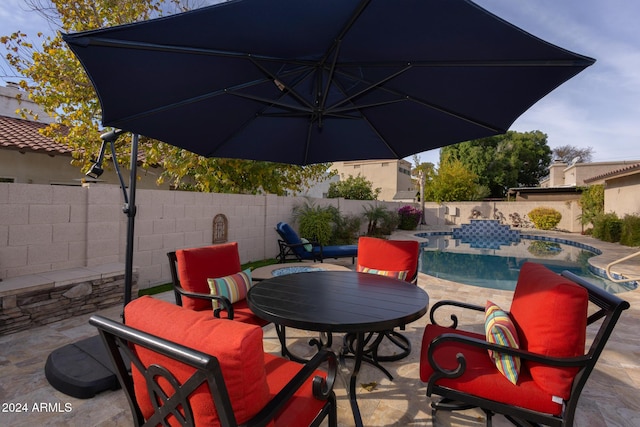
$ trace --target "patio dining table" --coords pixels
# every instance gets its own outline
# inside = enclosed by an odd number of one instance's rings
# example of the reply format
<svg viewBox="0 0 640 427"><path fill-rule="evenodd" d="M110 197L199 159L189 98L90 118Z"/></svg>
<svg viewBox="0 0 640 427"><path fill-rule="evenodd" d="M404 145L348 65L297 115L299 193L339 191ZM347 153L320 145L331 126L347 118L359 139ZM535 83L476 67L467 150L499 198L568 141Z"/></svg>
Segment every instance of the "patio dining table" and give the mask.
<svg viewBox="0 0 640 427"><path fill-rule="evenodd" d="M363 359L366 333L389 330L413 322L426 314L429 300L427 293L416 285L392 278L374 274L345 271L314 271L279 276L259 282L250 289L247 296L248 305L256 315L277 325L324 333L351 333L356 335L356 342L354 366L350 373L348 393L356 425L361 427L362 421L356 397L356 381ZM349 350L344 346L342 352Z"/></svg>

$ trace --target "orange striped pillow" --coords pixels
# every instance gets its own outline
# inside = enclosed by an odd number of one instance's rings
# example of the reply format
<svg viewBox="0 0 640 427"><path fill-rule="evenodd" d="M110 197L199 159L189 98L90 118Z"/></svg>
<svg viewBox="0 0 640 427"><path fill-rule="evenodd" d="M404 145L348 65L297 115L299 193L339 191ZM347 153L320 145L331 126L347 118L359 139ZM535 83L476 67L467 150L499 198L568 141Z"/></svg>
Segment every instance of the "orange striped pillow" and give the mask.
<svg viewBox="0 0 640 427"><path fill-rule="evenodd" d="M212 295L216 295L223 296L229 299L232 304L245 299L248 291L252 287L251 270L247 269L243 271L232 275L219 278L210 278L207 280ZM213 300L212 305L214 310L220 307L219 301Z"/></svg>
<svg viewBox="0 0 640 427"><path fill-rule="evenodd" d="M407 276L408 270L397 271L385 270L374 269L358 265L357 268L357 272L360 272L380 275L394 278L402 280L405 280L406 276Z"/></svg>
<svg viewBox="0 0 640 427"><path fill-rule="evenodd" d="M509 315L498 306L491 301L487 301L485 312L485 330L487 342L518 349L519 347L519 341L516 329ZM489 355L494 361L498 370L513 384L517 384L521 363L520 357L489 350Z"/></svg>

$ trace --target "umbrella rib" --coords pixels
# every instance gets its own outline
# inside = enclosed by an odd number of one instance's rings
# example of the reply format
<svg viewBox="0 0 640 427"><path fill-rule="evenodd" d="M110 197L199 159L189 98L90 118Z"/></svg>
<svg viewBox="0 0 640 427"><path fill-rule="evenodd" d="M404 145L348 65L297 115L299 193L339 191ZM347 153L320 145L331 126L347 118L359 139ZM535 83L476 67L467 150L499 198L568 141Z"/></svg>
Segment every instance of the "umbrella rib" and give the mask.
<svg viewBox="0 0 640 427"><path fill-rule="evenodd" d="M393 100L377 104L365 105L360 106L354 103L351 108L345 107L334 110L337 112L353 110L360 111L361 108L365 108L369 106L373 106L389 104L402 101L410 101L415 102L431 109L433 109L451 116L485 128L489 130L502 133L507 131L499 128L455 112L443 107L418 98L412 97L404 93L383 87L378 87L378 89L389 93L396 96L397 98ZM371 82L351 74L339 70L337 72L347 77L361 82L371 86Z"/></svg>
<svg viewBox="0 0 640 427"><path fill-rule="evenodd" d="M290 59L261 55L251 54L243 52L236 52L220 50L181 46L143 42L118 40L110 38L100 37L89 37L77 40L66 34L62 36L68 44L73 44L82 47L94 46L122 48L126 49L156 51L175 53L194 54L245 59L256 59L265 61L307 66L311 65L315 65L318 61L299 59Z"/></svg>
<svg viewBox="0 0 640 427"><path fill-rule="evenodd" d="M310 111L313 107L313 105L307 101L304 97L299 94L294 88L290 86L278 76L272 73L263 66L257 61L254 58L250 57L250 61L261 71L268 77L274 81L279 83L290 93L297 99L302 103L306 105ZM311 70L305 74L308 75ZM291 74L291 72L285 74Z"/></svg>
<svg viewBox="0 0 640 427"><path fill-rule="evenodd" d="M409 62L404 68L374 83L367 82L362 79L356 79L363 83L365 83L369 86L362 90L350 96L344 98L328 108L328 110L336 111L340 111L341 109L337 107L358 97L365 93L369 92L377 88L380 88L381 85L408 71L412 67ZM343 75L347 75L346 73L342 73Z"/></svg>

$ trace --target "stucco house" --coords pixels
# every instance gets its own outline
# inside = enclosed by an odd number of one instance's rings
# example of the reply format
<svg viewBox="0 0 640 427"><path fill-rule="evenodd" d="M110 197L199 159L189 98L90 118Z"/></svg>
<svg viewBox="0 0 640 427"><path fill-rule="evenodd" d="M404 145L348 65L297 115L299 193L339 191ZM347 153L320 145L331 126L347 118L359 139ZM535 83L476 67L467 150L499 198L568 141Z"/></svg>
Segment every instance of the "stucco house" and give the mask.
<svg viewBox="0 0 640 427"><path fill-rule="evenodd" d="M585 180L585 184L591 185L598 184L604 184L604 192L605 204L604 209L605 213L614 212L621 218L625 215L640 215L640 161L602 174L594 176Z"/></svg>
<svg viewBox="0 0 640 427"><path fill-rule="evenodd" d="M71 165L72 151L68 146L62 145L41 134L40 130L54 121L38 105L28 99L25 93L20 91L15 84L0 88L0 182L79 186L86 182L100 183L119 185L119 181L113 167L105 162L103 175L97 180L87 179L82 171L76 166ZM169 189L168 185L159 186L155 183L161 171L152 169L147 170L139 169L140 180L137 185L141 188L156 189L162 188ZM38 115L38 121L23 119L17 111L27 109ZM123 167L122 172L128 176L128 171Z"/></svg>
<svg viewBox="0 0 640 427"><path fill-rule="evenodd" d="M582 192L582 188L590 185L605 182L601 178L620 170L624 170L640 163L639 159L630 161L610 162L574 163L568 164L561 161L554 162L549 168L549 174L547 178L543 179L538 187L522 187L509 189L508 194L509 198L518 201L568 201L579 200ZM607 204L605 200L605 210Z"/></svg>

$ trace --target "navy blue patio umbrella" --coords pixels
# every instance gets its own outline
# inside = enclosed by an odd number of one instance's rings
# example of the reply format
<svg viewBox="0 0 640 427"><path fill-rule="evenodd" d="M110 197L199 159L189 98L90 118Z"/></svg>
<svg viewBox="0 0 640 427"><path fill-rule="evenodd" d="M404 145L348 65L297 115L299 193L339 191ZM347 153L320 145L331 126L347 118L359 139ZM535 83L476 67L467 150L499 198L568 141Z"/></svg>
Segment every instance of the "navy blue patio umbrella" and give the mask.
<svg viewBox="0 0 640 427"><path fill-rule="evenodd" d="M395 159L462 141L505 133L518 117L548 93L595 62L591 59L552 45L516 27L467 0L235 0L168 17L63 36L92 81L102 106L102 125L134 133L132 153L137 153L137 135L144 135L204 156L260 160L302 165L343 160L372 159ZM131 297L136 156L132 155L129 199L125 198L129 219L125 283L125 305Z"/></svg>
<svg viewBox="0 0 640 427"><path fill-rule="evenodd" d="M393 159L462 141L504 133L517 118L542 97L595 61L538 39L466 0L235 0L159 19L63 36L88 73L101 102L102 124L157 139L204 156L261 160L302 165L353 159Z"/></svg>

